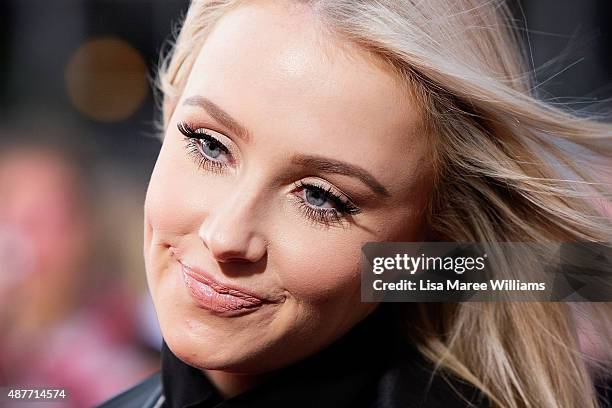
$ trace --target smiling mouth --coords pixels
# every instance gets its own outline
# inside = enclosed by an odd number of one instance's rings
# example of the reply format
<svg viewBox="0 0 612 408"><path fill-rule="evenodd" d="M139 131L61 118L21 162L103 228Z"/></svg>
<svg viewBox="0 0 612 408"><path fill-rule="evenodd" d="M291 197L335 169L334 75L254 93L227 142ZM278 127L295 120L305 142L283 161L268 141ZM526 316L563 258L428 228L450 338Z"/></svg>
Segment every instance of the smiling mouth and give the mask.
<svg viewBox="0 0 612 408"><path fill-rule="evenodd" d="M231 315L242 314L256 310L267 302L249 293L244 292L237 289L224 286L195 271L190 267L180 262L184 281L189 293L199 307L218 314L227 314Z"/></svg>

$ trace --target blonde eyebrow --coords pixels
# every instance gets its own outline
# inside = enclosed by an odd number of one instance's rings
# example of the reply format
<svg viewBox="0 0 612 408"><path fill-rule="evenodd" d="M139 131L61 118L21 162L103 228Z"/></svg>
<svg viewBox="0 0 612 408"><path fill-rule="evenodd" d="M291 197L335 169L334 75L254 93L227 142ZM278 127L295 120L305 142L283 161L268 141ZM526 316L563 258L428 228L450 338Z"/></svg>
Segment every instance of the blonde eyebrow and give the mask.
<svg viewBox="0 0 612 408"><path fill-rule="evenodd" d="M248 130L228 113L209 99L198 95L194 95L185 99L183 105L194 106L200 107L204 110L217 122L228 129L246 142L250 142L251 138Z"/></svg>
<svg viewBox="0 0 612 408"><path fill-rule="evenodd" d="M358 166L334 159L324 157L315 155L304 155L301 154L291 157L291 163L310 169L315 169L322 172L345 175L359 179L375 193L382 197L389 197L390 193L373 175L364 169Z"/></svg>

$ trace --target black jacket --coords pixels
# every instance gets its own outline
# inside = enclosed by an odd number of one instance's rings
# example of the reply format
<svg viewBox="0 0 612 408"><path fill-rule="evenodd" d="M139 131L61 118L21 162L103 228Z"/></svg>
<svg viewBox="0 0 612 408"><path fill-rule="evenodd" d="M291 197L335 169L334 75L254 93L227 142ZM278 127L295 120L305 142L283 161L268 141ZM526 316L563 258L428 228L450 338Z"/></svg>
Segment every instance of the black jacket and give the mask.
<svg viewBox="0 0 612 408"><path fill-rule="evenodd" d="M408 343L399 339L385 313L380 306L374 313L351 329L347 334L320 352L288 367L282 369L282 374L269 381L224 402L209 380L201 372L178 359L163 342L162 352L162 369L142 382L104 403L100 408L134 408L138 407L173 408L264 408L286 407L341 408L417 408L488 407L488 403L475 389L455 379L447 378L439 373L432 374L432 366Z"/></svg>

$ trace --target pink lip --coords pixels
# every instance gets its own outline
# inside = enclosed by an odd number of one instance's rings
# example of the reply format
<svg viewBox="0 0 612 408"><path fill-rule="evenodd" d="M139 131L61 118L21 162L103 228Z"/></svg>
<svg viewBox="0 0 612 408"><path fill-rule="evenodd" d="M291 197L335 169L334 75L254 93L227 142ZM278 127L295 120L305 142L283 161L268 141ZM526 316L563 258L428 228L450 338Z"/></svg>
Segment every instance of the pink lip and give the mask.
<svg viewBox="0 0 612 408"><path fill-rule="evenodd" d="M227 312L253 310L264 304L265 300L251 293L244 289L219 283L200 269L180 262L181 265L185 283L190 294L199 306L214 312L222 313Z"/></svg>

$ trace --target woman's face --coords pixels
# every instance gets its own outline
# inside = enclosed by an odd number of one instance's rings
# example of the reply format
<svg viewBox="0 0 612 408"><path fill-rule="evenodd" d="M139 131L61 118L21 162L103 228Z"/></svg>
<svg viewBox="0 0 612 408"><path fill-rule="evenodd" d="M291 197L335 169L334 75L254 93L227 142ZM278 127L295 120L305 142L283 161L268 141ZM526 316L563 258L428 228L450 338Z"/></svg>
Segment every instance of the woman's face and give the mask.
<svg viewBox="0 0 612 408"><path fill-rule="evenodd" d="M291 363L330 344L376 308L377 304L360 302L361 245L369 241L419 241L424 227L420 213L429 194L424 136L419 132L420 116L413 101L401 91L394 77L361 50L324 36L306 9L290 9L277 5L252 4L232 10L222 18L203 45L171 119L149 184L145 206L145 257L148 282L166 343L179 358L199 368L248 373L262 372Z"/></svg>

